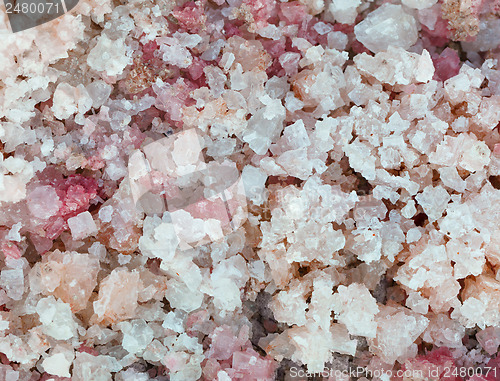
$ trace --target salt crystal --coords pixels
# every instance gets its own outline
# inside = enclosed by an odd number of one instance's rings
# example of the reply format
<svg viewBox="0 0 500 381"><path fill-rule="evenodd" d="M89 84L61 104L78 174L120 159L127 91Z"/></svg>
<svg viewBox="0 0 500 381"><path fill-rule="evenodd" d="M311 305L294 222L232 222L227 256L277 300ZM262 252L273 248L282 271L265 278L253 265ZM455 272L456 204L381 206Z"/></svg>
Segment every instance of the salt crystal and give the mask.
<svg viewBox="0 0 500 381"><path fill-rule="evenodd" d="M356 37L362 44L375 53L385 51L391 46L407 49L417 42L418 34L418 28L417 23L414 17L404 11L401 5L397 5L386 3L367 15L365 19L355 26L354 31Z"/></svg>
<svg viewBox="0 0 500 381"><path fill-rule="evenodd" d="M95 312L94 319L99 322L103 322L107 324L117 322L134 316L135 311L137 304L138 295L141 284L138 272L131 272L123 268L117 268L112 271L111 274L101 281L99 289L99 298L93 303Z"/></svg>
<svg viewBox="0 0 500 381"><path fill-rule="evenodd" d="M422 207L429 218L430 221L434 221L440 218L446 207L450 199L450 196L446 190L441 186L439 185L435 187L431 186L427 186L424 191L416 196L416 199Z"/></svg>
<svg viewBox="0 0 500 381"><path fill-rule="evenodd" d="M361 0L333 0L329 6L329 10L337 22L345 24L350 24L354 23L358 14L357 7L361 5Z"/></svg>
<svg viewBox="0 0 500 381"><path fill-rule="evenodd" d="M97 44L92 49L88 55L87 62L90 68L100 72L104 72L109 76L115 76L121 74L127 65L131 64L131 60L127 53L127 49L125 44L125 40L121 38L114 40L110 39L106 34L102 34L98 39Z"/></svg>
<svg viewBox="0 0 500 381"><path fill-rule="evenodd" d="M56 353L44 359L42 363L42 366L45 371L50 374L61 377L71 377L69 370L72 363L72 360L67 359L64 353Z"/></svg>
<svg viewBox="0 0 500 381"><path fill-rule="evenodd" d="M375 338L377 327L374 317L378 313L379 309L375 300L368 290L364 285L354 283L347 287L343 286L339 286L338 291L333 298L333 309L335 312L337 320L345 325L351 335L364 336L370 338Z"/></svg>
<svg viewBox="0 0 500 381"><path fill-rule="evenodd" d="M333 30L332 26L323 22L317 22L313 27L318 33L318 34L322 35L327 34Z"/></svg>
<svg viewBox="0 0 500 381"><path fill-rule="evenodd" d="M402 2L405 6L416 9L420 10L432 7L433 5L437 3L437 0L403 0Z"/></svg>
<svg viewBox="0 0 500 381"><path fill-rule="evenodd" d="M96 80L86 86L87 91L89 95L92 100L92 107L96 109L102 106L106 102L110 95L112 91L112 87L101 80Z"/></svg>
<svg viewBox="0 0 500 381"><path fill-rule="evenodd" d="M69 304L65 303L60 300L56 300L53 296L40 299L36 306L36 311L38 314L45 333L57 340L66 340L70 339L76 335L76 329L78 326L73 317Z"/></svg>
<svg viewBox="0 0 500 381"><path fill-rule="evenodd" d="M0 285L4 288L7 293L7 296L15 300L20 300L24 293L24 276L22 268L12 269L4 268L0 273Z"/></svg>
<svg viewBox="0 0 500 381"><path fill-rule="evenodd" d="M264 171L251 165L248 165L243 168L242 174L242 178L245 188L245 193L248 199L250 199L254 204L259 205L266 201L267 197L267 193L265 189L265 185L267 178L267 176Z"/></svg>
<svg viewBox="0 0 500 381"><path fill-rule="evenodd" d="M76 216L68 219L68 225L71 231L73 238L77 240L85 238L98 232L97 227L90 212L87 211L79 214Z"/></svg>
<svg viewBox="0 0 500 381"><path fill-rule="evenodd" d="M124 334L122 343L123 347L127 351L132 354L136 354L142 352L153 339L154 337L154 332L147 324L144 320L133 320L129 322L123 322L116 324Z"/></svg>

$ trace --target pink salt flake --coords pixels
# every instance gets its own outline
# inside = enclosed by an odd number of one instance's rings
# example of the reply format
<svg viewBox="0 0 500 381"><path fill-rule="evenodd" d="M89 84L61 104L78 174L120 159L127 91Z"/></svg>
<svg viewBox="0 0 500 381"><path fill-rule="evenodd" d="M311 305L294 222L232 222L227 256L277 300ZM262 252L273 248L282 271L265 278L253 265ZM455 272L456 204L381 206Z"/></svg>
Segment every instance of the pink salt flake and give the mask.
<svg viewBox="0 0 500 381"><path fill-rule="evenodd" d="M245 351L238 351L233 354L232 363L232 370L234 370L234 375L244 380L260 380L258 381L274 380L274 374L276 367L275 361L270 357L266 357L264 358L258 354L254 349L249 348Z"/></svg>
<svg viewBox="0 0 500 381"><path fill-rule="evenodd" d="M259 29L264 27L268 24L268 20L276 13L276 0L244 0L243 3L242 8L249 11L252 14L254 23Z"/></svg>
<svg viewBox="0 0 500 381"><path fill-rule="evenodd" d="M495 156L500 156L500 143L496 143L494 146L494 148L493 152Z"/></svg>
<svg viewBox="0 0 500 381"><path fill-rule="evenodd" d="M55 218L50 220L47 224L43 226L43 229L45 233L46 238L50 239L51 240L56 239L63 231L67 229L67 224L65 220L61 217L57 217Z"/></svg>
<svg viewBox="0 0 500 381"><path fill-rule="evenodd" d="M197 57L194 57L193 60L192 64L188 67L188 71L190 76L193 81L196 81L201 78L204 74L203 70L208 64L207 62Z"/></svg>
<svg viewBox="0 0 500 381"><path fill-rule="evenodd" d="M203 369L203 376L208 380L217 380L217 376L218 372L222 370L222 368L220 364L217 360L210 358L204 362Z"/></svg>
<svg viewBox="0 0 500 381"><path fill-rule="evenodd" d="M230 358L237 349L241 348L232 330L229 326L224 325L224 326L216 328L211 336L212 342L211 346L207 354L208 357L213 358L217 360L226 360Z"/></svg>
<svg viewBox="0 0 500 381"><path fill-rule="evenodd" d="M298 64L301 57L300 53L286 52L279 57L279 62L285 71L287 75L292 76L297 74L298 72Z"/></svg>
<svg viewBox="0 0 500 381"><path fill-rule="evenodd" d="M457 374L455 361L449 349L445 347L440 347L442 348L435 349L423 356L419 356L408 360L402 366L403 371L415 374L423 374L423 379L437 379L447 381L463 381Z"/></svg>
<svg viewBox="0 0 500 381"><path fill-rule="evenodd" d="M448 22L442 18L440 14L438 13L436 21L432 27L424 25L422 25L422 36L427 39L431 46L436 47L442 47L446 45L450 40L450 31L448 28Z"/></svg>
<svg viewBox="0 0 500 381"><path fill-rule="evenodd" d="M148 41L146 44L142 45L142 50L143 54L142 59L143 61L147 62L153 59L155 51L159 48L159 46L156 41L152 40L154 41Z"/></svg>
<svg viewBox="0 0 500 381"><path fill-rule="evenodd" d="M90 354L94 356L98 356L99 354L99 352L93 348L86 346L85 344L81 344L79 348L78 347L78 352L84 352Z"/></svg>
<svg viewBox="0 0 500 381"><path fill-rule="evenodd" d="M40 236L36 234L30 234L30 239L38 253L42 255L50 250L53 244L53 243L52 239Z"/></svg>
<svg viewBox="0 0 500 381"><path fill-rule="evenodd" d="M443 82L450 78L455 76L459 73L460 67L460 59L456 51L447 47L439 56L433 57L433 61L435 68L434 80L443 81Z"/></svg>
<svg viewBox="0 0 500 381"><path fill-rule="evenodd" d="M192 91L196 89L196 86L191 82L180 77L173 85L165 84L153 84L153 90L157 96L154 106L160 110L165 111L172 120L177 122L181 120L182 116L182 108L188 104L191 99L190 95Z"/></svg>
<svg viewBox="0 0 500 381"><path fill-rule="evenodd" d="M6 258L17 259L21 258L21 252L18 246L13 242L3 242L0 247Z"/></svg>
<svg viewBox="0 0 500 381"><path fill-rule="evenodd" d="M483 349L490 355L495 354L498 350L499 345L500 347L500 328L496 327L487 327L476 334L476 338L480 344Z"/></svg>
<svg viewBox="0 0 500 381"><path fill-rule="evenodd" d="M304 5L297 1L292 2L284 2L279 5L279 13L280 19L290 24L301 24L303 20L307 18L308 12L307 14L307 9Z"/></svg>
<svg viewBox="0 0 500 381"><path fill-rule="evenodd" d="M176 18L180 27L191 32L196 33L205 27L205 23L207 19L207 17L204 12L204 7L206 0L196 2L190 1L172 11L172 15Z"/></svg>
<svg viewBox="0 0 500 381"><path fill-rule="evenodd" d="M98 232L97 226L96 225L91 214L87 211L82 213L81 213L74 217L69 218L67 222L73 236L73 239L77 240L85 238Z"/></svg>
<svg viewBox="0 0 500 381"><path fill-rule="evenodd" d="M143 286L137 271L131 272L124 268L117 268L100 283L99 288L99 294L98 298L93 304L95 313L90 320L93 322L108 325L127 319L134 317L137 305L139 290Z"/></svg>
<svg viewBox="0 0 500 381"><path fill-rule="evenodd" d="M34 217L39 218L45 220L54 215L58 212L62 204L57 194L55 189L51 186L40 186L31 191L28 196L28 208Z"/></svg>

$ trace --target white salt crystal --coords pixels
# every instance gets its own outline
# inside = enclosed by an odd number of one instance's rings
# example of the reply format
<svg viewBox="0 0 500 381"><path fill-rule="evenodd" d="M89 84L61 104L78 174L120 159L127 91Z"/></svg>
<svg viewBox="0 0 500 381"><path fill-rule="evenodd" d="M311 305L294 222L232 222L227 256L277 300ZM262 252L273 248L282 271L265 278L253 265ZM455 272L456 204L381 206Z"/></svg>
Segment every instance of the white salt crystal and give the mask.
<svg viewBox="0 0 500 381"><path fill-rule="evenodd" d="M131 262L131 256L129 255L118 254L118 262L120 265L124 265Z"/></svg>
<svg viewBox="0 0 500 381"><path fill-rule="evenodd" d="M43 360L42 365L43 369L49 374L61 377L72 377L69 371L72 361L67 359L64 353L58 353L51 356L47 357Z"/></svg>
<svg viewBox="0 0 500 381"><path fill-rule="evenodd" d="M332 26L323 22L318 22L312 27L315 29L318 34L323 35L328 33L332 31L333 30Z"/></svg>
<svg viewBox="0 0 500 381"><path fill-rule="evenodd" d="M162 59L167 63L176 66L180 68L187 68L192 64L193 60L192 56L189 50L177 44L172 45L162 44L159 51L163 54Z"/></svg>
<svg viewBox="0 0 500 381"><path fill-rule="evenodd" d="M424 190L424 191L416 196L416 199L422 207L429 218L429 221L434 221L440 218L446 207L450 199L450 195L448 193L445 188L440 185L435 187L428 185Z"/></svg>
<svg viewBox="0 0 500 381"><path fill-rule="evenodd" d="M479 31L472 42L462 42L463 50L470 51L486 51L492 49L498 48L498 36L500 32L500 20L496 18L489 19L485 18L481 20L479 27Z"/></svg>
<svg viewBox="0 0 500 381"><path fill-rule="evenodd" d="M379 311L376 301L364 284L353 283L347 287L340 285L337 292L333 297L333 309L335 312L337 320L345 325L351 335L363 336L368 338L372 338L376 337L377 325L374 318Z"/></svg>
<svg viewBox="0 0 500 381"><path fill-rule="evenodd" d="M224 46L225 45L225 41L223 39L219 39L211 43L207 50L206 49L200 57L204 60L207 61L212 61L216 59L219 55L221 50Z"/></svg>
<svg viewBox="0 0 500 381"><path fill-rule="evenodd" d="M55 116L59 119L65 119L77 112L84 115L92 106L92 101L85 87L81 85L74 87L66 83L60 83L57 87L54 93L52 110L53 110Z"/></svg>
<svg viewBox="0 0 500 381"><path fill-rule="evenodd" d="M142 319L134 320L128 322L122 322L117 324L117 325L123 333L123 340L122 345L125 350L132 354L136 354L142 352L153 339L154 337L154 333L151 327Z"/></svg>
<svg viewBox="0 0 500 381"><path fill-rule="evenodd" d="M378 325L376 338L369 341L370 345L370 351L379 357L385 363L392 364L397 360L402 363L408 358L415 357L417 353L417 346L414 342L426 328L429 322L427 318L408 309L403 307L381 306L381 310L376 319Z"/></svg>
<svg viewBox="0 0 500 381"><path fill-rule="evenodd" d="M198 290L194 290L190 289L186 283L172 279L170 279L167 284L167 289L165 293L166 298L169 302L172 307L178 309L183 310L189 312L193 311L197 309L202 305L204 294ZM220 286L222 288L231 293L231 289L225 289L225 285L221 283ZM238 293L237 296L239 301L239 289L237 289ZM214 303L217 307L218 304L214 299Z"/></svg>
<svg viewBox="0 0 500 381"><path fill-rule="evenodd" d="M20 268L11 269L5 268L0 272L0 285L4 288L7 293L7 296L15 300L20 300L24 292L24 277L23 270Z"/></svg>
<svg viewBox="0 0 500 381"><path fill-rule="evenodd" d="M411 230L410 228L406 234L406 242L409 243L416 242L421 238L422 234L418 228L412 228Z"/></svg>
<svg viewBox="0 0 500 381"><path fill-rule="evenodd" d="M98 232L97 227L90 212L86 211L81 213L74 217L68 219L68 225L71 231L73 238L77 240L85 238Z"/></svg>
<svg viewBox="0 0 500 381"><path fill-rule="evenodd" d="M191 49L195 47L202 41L202 37L200 35L196 34L192 34L181 32L175 32L173 35L174 38L178 39L180 45Z"/></svg>
<svg viewBox="0 0 500 381"><path fill-rule="evenodd" d="M76 381L99 380L107 381L112 380L111 372L118 372L123 368L118 361L112 356L101 355L95 356L85 352L77 352L75 360L73 364L72 380Z"/></svg>
<svg viewBox="0 0 500 381"><path fill-rule="evenodd" d="M104 32L99 38L97 43L93 49L90 52L87 58L87 64L93 69L100 72L103 71L109 76L115 76L121 74L127 65L131 64L131 58L128 56L124 38L119 38L115 40L110 39Z"/></svg>
<svg viewBox="0 0 500 381"><path fill-rule="evenodd" d="M429 304L429 300L425 298L418 292L417 292L410 290L408 296L406 300L406 306L416 312L424 315L428 313Z"/></svg>
<svg viewBox="0 0 500 381"><path fill-rule="evenodd" d="M285 128L281 140L283 140L286 145L288 149L296 149L308 147L311 143L303 122L303 121L299 119L294 123L286 127Z"/></svg>
<svg viewBox="0 0 500 381"><path fill-rule="evenodd" d="M417 23L414 17L404 11L401 5L385 3L381 6L372 12L361 22L355 26L354 31L356 38L359 41L370 50L375 53L387 50L389 46L399 47L407 49L417 42L418 36L418 32Z"/></svg>
<svg viewBox="0 0 500 381"><path fill-rule="evenodd" d="M109 97L112 91L113 87L101 80L96 80L89 84L86 88L88 93L92 100L92 107L97 108L101 107L105 103Z"/></svg>
<svg viewBox="0 0 500 381"><path fill-rule="evenodd" d="M99 214L99 219L104 222L110 222L113 212L113 207L110 205L109 205L102 207L99 211L98 216Z"/></svg>
<svg viewBox="0 0 500 381"><path fill-rule="evenodd" d="M20 230L22 226L22 224L23 223L19 222L15 224L14 224L10 230L9 231L5 238L6 240L20 242L21 240Z"/></svg>
<svg viewBox="0 0 500 381"><path fill-rule="evenodd" d="M329 6L329 10L337 22L347 24L351 24L355 22L357 15L357 7L361 4L361 0L332 0Z"/></svg>
<svg viewBox="0 0 500 381"><path fill-rule="evenodd" d="M180 333L184 332L183 322L182 318L176 314L176 313L172 311L166 314L164 321L162 325L163 328L170 329L178 333Z"/></svg>
<svg viewBox="0 0 500 381"><path fill-rule="evenodd" d="M460 160L459 165L463 168L469 171L473 172L481 170L485 166L489 164L490 160L490 151L488 147L484 141L475 141L464 151Z"/></svg>
<svg viewBox="0 0 500 381"><path fill-rule="evenodd" d="M454 167L442 167L438 169L441 179L444 185L453 189L459 192L464 192L466 187L466 182L462 179L458 173L457 169Z"/></svg>
<svg viewBox="0 0 500 381"><path fill-rule="evenodd" d="M402 0L402 3L407 7L420 10L432 7L433 5L437 3L437 0Z"/></svg>
<svg viewBox="0 0 500 381"><path fill-rule="evenodd" d="M339 31L333 31L329 33L328 32L327 39L328 47L331 49L335 49L339 51L343 51L347 45L348 41L348 37L346 34Z"/></svg>
<svg viewBox="0 0 500 381"><path fill-rule="evenodd" d="M36 311L39 315L40 321L43 325L43 329L46 334L57 340L68 340L76 335L77 323L74 321L72 312L69 304L65 303L60 300L56 300L52 295L51 297L44 298L39 301L36 306Z"/></svg>
<svg viewBox="0 0 500 381"><path fill-rule="evenodd" d="M66 119L77 111L77 107L74 101L74 87L66 83L60 83L57 87L54 93L52 110L53 110L55 116L60 119Z"/></svg>
<svg viewBox="0 0 500 381"><path fill-rule="evenodd" d="M406 218L411 218L415 215L416 211L415 203L414 200L409 200L405 207L401 210L402 215Z"/></svg>
<svg viewBox="0 0 500 381"><path fill-rule="evenodd" d="M265 184L267 179L267 175L262 169L249 165L248 165L243 168L242 174L242 178L245 189L245 193L248 199L252 201L255 205L260 205L267 200L267 192L265 188Z"/></svg>

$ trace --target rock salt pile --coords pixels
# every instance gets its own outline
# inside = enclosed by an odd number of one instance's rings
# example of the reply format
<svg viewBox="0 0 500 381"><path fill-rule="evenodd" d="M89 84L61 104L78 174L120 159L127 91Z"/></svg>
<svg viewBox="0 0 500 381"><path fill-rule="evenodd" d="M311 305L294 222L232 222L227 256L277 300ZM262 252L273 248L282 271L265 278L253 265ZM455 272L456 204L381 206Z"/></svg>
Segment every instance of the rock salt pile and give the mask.
<svg viewBox="0 0 500 381"><path fill-rule="evenodd" d="M455 0L352 1L342 0L264 0L138 1L81 0L77 8L52 22L15 34L8 29L6 9L0 8L0 381L72 380L79 381L303 380L315 372L327 380L382 380L439 379L495 381L500 373L500 206L500 23L498 2Z"/></svg>

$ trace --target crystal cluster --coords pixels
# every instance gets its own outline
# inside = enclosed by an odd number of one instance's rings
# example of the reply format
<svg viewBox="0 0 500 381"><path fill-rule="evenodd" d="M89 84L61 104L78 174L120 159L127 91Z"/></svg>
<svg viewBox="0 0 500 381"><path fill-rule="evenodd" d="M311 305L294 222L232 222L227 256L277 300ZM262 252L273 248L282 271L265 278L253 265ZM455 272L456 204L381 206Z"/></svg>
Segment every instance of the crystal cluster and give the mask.
<svg viewBox="0 0 500 381"><path fill-rule="evenodd" d="M81 0L76 8L51 22L15 34L10 31L5 7L0 10L0 381L154 381L306 380L309 376L330 381L447 380L494 381L500 377L500 186L500 2L472 0L129 0Z"/></svg>

